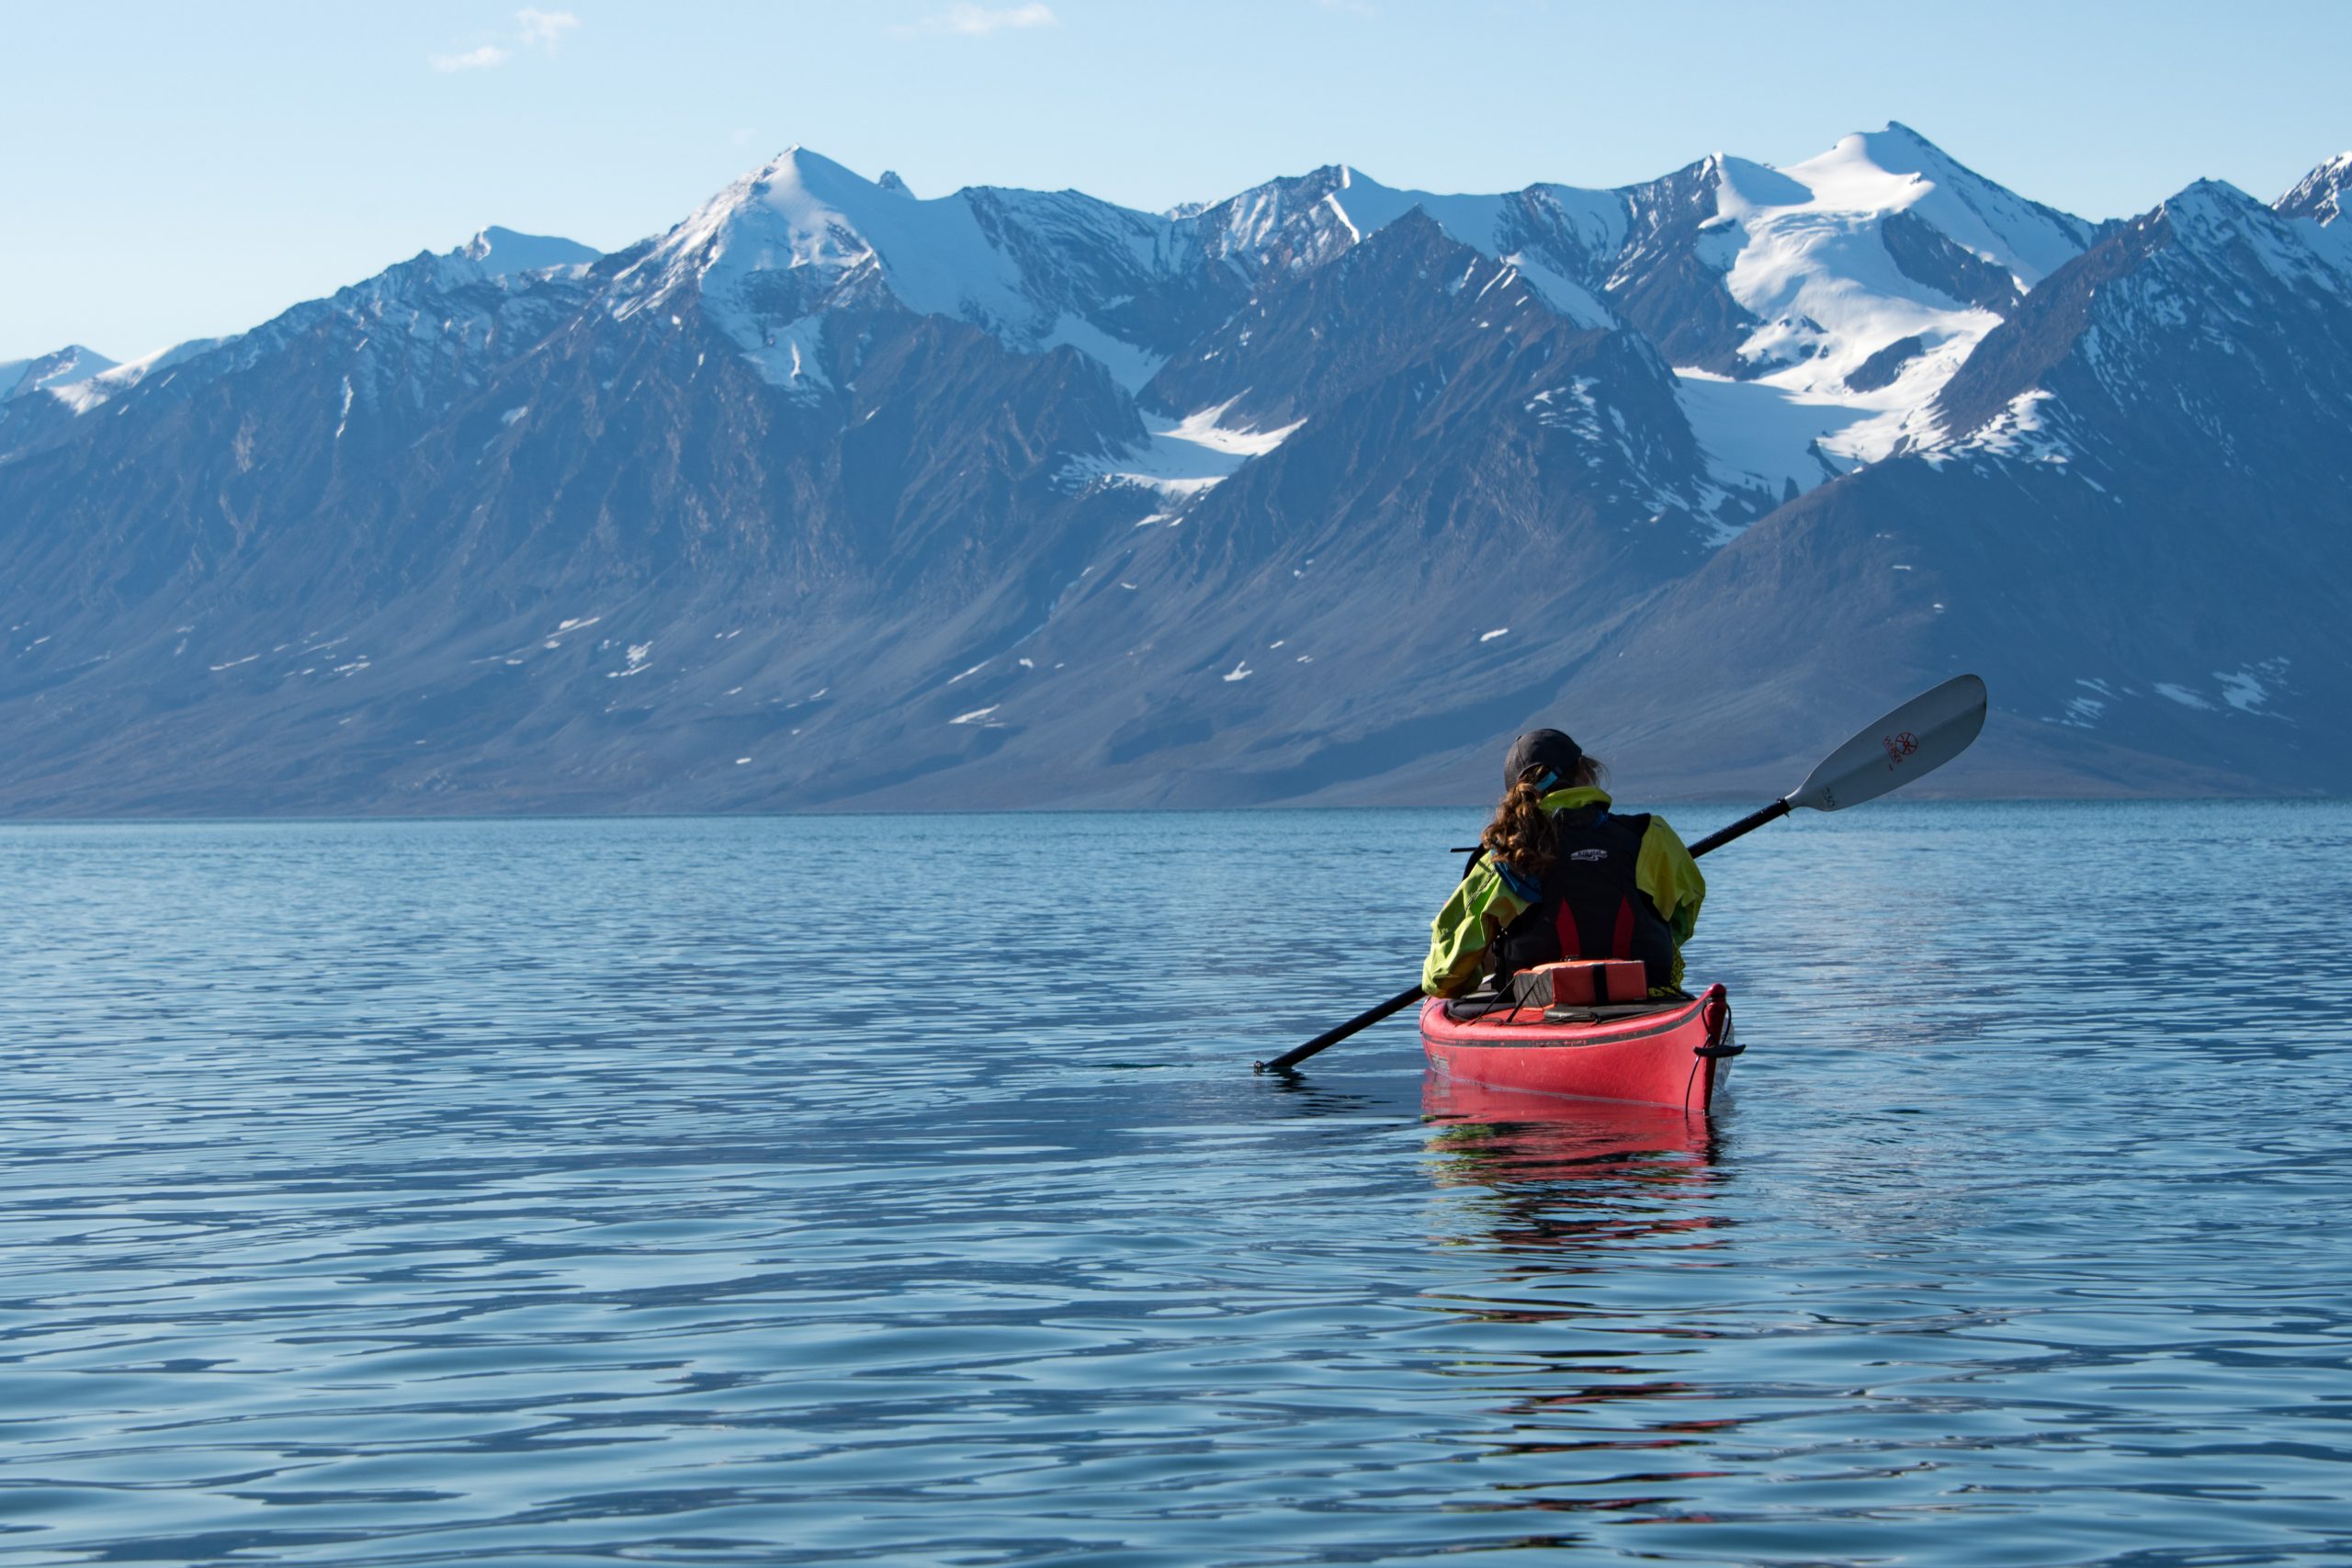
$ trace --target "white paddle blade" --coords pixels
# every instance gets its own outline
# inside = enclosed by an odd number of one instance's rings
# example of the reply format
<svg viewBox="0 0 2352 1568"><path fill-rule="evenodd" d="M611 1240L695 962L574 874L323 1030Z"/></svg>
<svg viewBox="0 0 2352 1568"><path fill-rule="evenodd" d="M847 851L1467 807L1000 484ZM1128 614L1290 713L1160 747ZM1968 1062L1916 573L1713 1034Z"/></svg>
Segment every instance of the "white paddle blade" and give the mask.
<svg viewBox="0 0 2352 1568"><path fill-rule="evenodd" d="M1895 790L1957 757L1977 738L1985 719L1988 695L1983 680L1971 674L1955 677L1896 708L1855 736L1817 766L1800 787L1787 798L1790 806L1832 811L1857 805Z"/></svg>

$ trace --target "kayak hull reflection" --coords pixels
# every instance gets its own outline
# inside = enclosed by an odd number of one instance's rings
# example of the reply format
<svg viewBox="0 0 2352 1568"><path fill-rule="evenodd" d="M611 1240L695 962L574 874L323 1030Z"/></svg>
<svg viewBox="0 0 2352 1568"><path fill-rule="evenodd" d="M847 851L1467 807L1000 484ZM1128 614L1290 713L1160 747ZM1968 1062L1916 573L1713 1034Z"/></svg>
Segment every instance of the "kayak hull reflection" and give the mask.
<svg viewBox="0 0 2352 1568"><path fill-rule="evenodd" d="M1546 1018L1542 1010L1503 1008L1457 1019L1442 998L1425 999L1419 1017L1424 1049L1432 1069L1454 1079L1507 1089L1557 1096L1671 1106L1704 1112L1724 1091L1732 1060L1737 1054L1726 991L1717 984L1690 1001L1634 1016L1582 1021Z"/></svg>
<svg viewBox="0 0 2352 1568"><path fill-rule="evenodd" d="M1434 1133L1430 1151L1445 1157L1438 1174L1441 1183L1641 1179L1697 1172L1713 1161L1717 1130L1711 1116L1677 1106L1564 1097L1483 1085L1430 1071L1424 1077L1422 1112Z"/></svg>

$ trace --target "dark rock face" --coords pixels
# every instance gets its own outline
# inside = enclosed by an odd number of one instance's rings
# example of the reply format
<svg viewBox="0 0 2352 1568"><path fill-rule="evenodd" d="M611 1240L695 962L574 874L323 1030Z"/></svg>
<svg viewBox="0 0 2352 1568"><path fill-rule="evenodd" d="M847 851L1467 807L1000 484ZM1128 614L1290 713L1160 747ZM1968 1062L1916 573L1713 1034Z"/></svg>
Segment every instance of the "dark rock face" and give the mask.
<svg viewBox="0 0 2352 1568"><path fill-rule="evenodd" d="M1691 489L1698 460L1668 371L1635 333L1577 327L1549 311L1523 279L1408 214L1327 266L1295 276L1167 367L1144 391L1148 408L1217 408L1228 428L1291 433L1170 522L1136 527L1125 520L1167 501L1136 496L1109 550L1080 568L1035 630L1005 643L975 643L935 668L919 702L937 757L954 760L959 799L1002 806L1032 797L1038 758L1051 756L1096 799L1160 805L1274 800L1363 786L1398 748L1474 745L1547 686L1559 634L1615 622L1657 581L1701 558L1689 511L1662 512L1659 493L1676 482ZM918 803L929 786L878 771L859 780L878 800ZM1386 694L1365 703L1366 681Z"/></svg>
<svg viewBox="0 0 2352 1568"><path fill-rule="evenodd" d="M1871 355L1845 379L1849 389L1860 392L1875 391L1892 384L1899 378L1904 367L1925 352L1926 345L1923 337L1914 334L1897 340Z"/></svg>
<svg viewBox="0 0 2352 1568"><path fill-rule="evenodd" d="M1908 210L1891 213L1880 224L1881 238L1892 258L1905 276L1938 289L1954 300L2007 315L2023 293L2009 273L1961 246Z"/></svg>
<svg viewBox="0 0 2352 1568"><path fill-rule="evenodd" d="M1324 264L1344 253L1359 238L1351 223L1332 203L1348 186L1351 172L1339 165L1326 165L1303 175L1278 180L1186 216L1204 256L1231 264L1252 275L1294 275Z"/></svg>
<svg viewBox="0 0 2352 1568"><path fill-rule="evenodd" d="M1563 705L1615 739L1614 762L1637 768L1661 790L1782 791L1810 765L1809 750L1839 736L1829 711L1867 714L1886 692L1917 689L1964 669L1983 673L1996 696L1996 715L1970 761L1983 793L2087 795L2336 792L2346 758L2315 723L2352 696L2352 639L2332 617L2284 614L2301 573L2338 580L2348 562L2339 547L2314 560L2281 536L2278 497L2236 513L2224 529L2203 501L2164 507L2153 484L2124 496L2050 464L1895 460L1815 491L1734 543L1656 604L1622 649L1671 689L1700 691L1705 750L1684 716L1665 719L1609 680L1573 682ZM1750 635L1742 647L1754 680L1744 691L1708 675L1712 629L1735 615ZM1744 607L1761 602L1804 611L1756 619ZM2246 602L2275 606L2277 619L2245 614ZM2240 523L2265 536L2241 541Z"/></svg>
<svg viewBox="0 0 2352 1568"><path fill-rule="evenodd" d="M1778 383L1705 381L1769 369L1726 279L1747 215L1807 193L1778 172L1713 159L1634 191L1417 197L1335 167L1163 219L1061 193L973 190L931 203L801 153L741 183L673 232L607 257L499 230L292 310L243 336L78 378L62 364L0 396L0 807L15 814L594 810L1480 799L1498 741L1541 717L1568 722L1641 794L1781 791L1860 715L1962 667L1986 674L1999 711L1978 753L1939 781L1949 789L2035 794L2347 788L2352 751L2324 719L2352 700L2352 645L2313 600L2352 570L2352 269L2318 175L2276 211L2208 185L2109 232L2029 291L1949 231L1980 211L2050 250L2074 221L1943 173L1975 206L1838 218L1939 299L2006 311L1879 461L1798 428ZM1913 387L1960 350L1919 333L1837 363L1856 393ZM1720 458L1770 436L1812 451L1816 489ZM1846 329L1790 309L1798 344Z"/></svg>
<svg viewBox="0 0 2352 1568"><path fill-rule="evenodd" d="M2048 279L1946 386L1937 409L1948 434L1972 434L1996 424L2019 398L2039 391L2054 397L2085 458L2140 472L2168 472L2214 496L2304 493L2314 502L2352 472L2352 444L2342 439L2352 405L2352 304L2338 254L2318 235L2226 186L2201 181Z"/></svg>
<svg viewBox="0 0 2352 1568"><path fill-rule="evenodd" d="M2091 307L2100 288L2136 272L2168 237L2168 225L2161 209L2110 235L2037 288L2000 328L1987 337L1943 389L1936 408L1945 431L1973 432L1983 426L2062 362L2089 328Z"/></svg>
<svg viewBox="0 0 2352 1568"><path fill-rule="evenodd" d="M1610 302L1630 324L1650 336L1671 364L1735 376L1754 372L1737 351L1762 321L1735 300L1724 284L1724 269L1703 254L1700 240L1726 222L1716 211L1721 177L1720 161L1711 159L1626 193L1633 219L1630 238L1605 285Z"/></svg>

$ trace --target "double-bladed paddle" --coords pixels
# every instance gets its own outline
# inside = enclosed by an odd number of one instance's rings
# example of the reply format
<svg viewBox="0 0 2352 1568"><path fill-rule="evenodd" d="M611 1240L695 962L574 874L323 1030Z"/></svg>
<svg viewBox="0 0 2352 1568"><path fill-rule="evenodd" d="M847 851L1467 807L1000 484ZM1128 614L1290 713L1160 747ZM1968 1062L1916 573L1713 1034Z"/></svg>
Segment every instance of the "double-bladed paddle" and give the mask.
<svg viewBox="0 0 2352 1568"><path fill-rule="evenodd" d="M1693 857L1702 855L1798 808L1837 811L1888 794L1961 755L1981 732L1987 708L1987 693L1983 681L1973 674L1958 676L1910 700L1856 734L1814 769L1796 791L1689 846ZM1417 985L1272 1060L1254 1064L1254 1071L1287 1071L1308 1057L1416 1002L1423 994Z"/></svg>

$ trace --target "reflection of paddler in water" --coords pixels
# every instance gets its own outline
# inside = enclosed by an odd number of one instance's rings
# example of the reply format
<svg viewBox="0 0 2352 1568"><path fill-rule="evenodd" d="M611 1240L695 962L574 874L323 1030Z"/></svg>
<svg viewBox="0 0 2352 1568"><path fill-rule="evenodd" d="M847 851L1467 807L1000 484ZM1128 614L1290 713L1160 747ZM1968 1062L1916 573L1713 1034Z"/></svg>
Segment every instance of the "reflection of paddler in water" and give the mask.
<svg viewBox="0 0 2352 1568"><path fill-rule="evenodd" d="M1430 1073L1424 1078L1423 1107L1434 1178L1442 1187L1487 1189L1496 1207L1483 1229L1506 1248L1596 1254L1630 1244L1678 1236L1690 1246L1715 1246L1707 1233L1727 1222L1707 1205L1718 1180L1713 1169L1721 1135L1707 1115L1673 1107L1558 1097L1496 1088ZM1555 1257L1549 1267L1576 1266Z"/></svg>
<svg viewBox="0 0 2352 1568"><path fill-rule="evenodd" d="M1671 1359L1650 1364L1654 1343L1629 1344L1591 1304L1587 1289L1548 1296L1527 1281L1616 1271L1634 1251L1698 1262L1722 1243L1712 1200L1721 1178L1714 1168L1720 1133L1708 1115L1677 1107L1555 1097L1425 1074L1422 1102L1431 1171L1459 1221L1438 1243L1494 1253L1496 1267L1484 1286L1457 1284L1427 1299L1428 1305L1466 1324L1496 1325L1514 1338L1510 1351L1443 1358L1438 1370L1488 1399L1497 1427L1481 1447L1494 1456L1526 1456L1577 1491L1564 1497L1539 1484L1494 1488L1477 1506L1541 1514L1669 1506L1693 1518L1701 1498L1682 1489L1712 1472L1683 1468L1669 1453L1702 1442L1707 1428L1734 1423L1687 1418L1699 1387L1671 1376ZM1637 1455L1634 1472L1613 1482L1607 1472L1613 1454ZM1529 1535L1518 1543L1577 1547L1584 1538ZM1536 1325L1545 1349L1521 1341L1521 1325Z"/></svg>
<svg viewBox="0 0 2352 1568"><path fill-rule="evenodd" d="M1706 1480L1721 1472L1695 1459L1732 1419L1690 1419L1691 1402L1706 1391L1681 1377L1670 1345L1644 1331L1628 1336L1624 1313L1607 1310L1593 1277L1619 1272L1637 1252L1667 1265L1709 1263L1729 1221L1714 1211L1719 1130L1705 1113L1631 1102L1570 1099L1485 1086L1430 1073L1424 1077L1423 1107L1435 1179L1456 1196L1471 1233L1455 1243L1498 1253L1498 1270L1487 1284L1452 1292L1444 1306L1469 1323L1513 1325L1510 1354L1465 1358L1447 1370L1490 1396L1497 1425L1487 1451L1531 1466L1536 1478L1493 1490L1485 1506L1538 1515L1647 1512L1703 1520ZM1563 1276L1586 1278L1567 1292L1542 1292L1539 1281ZM1591 1544L1582 1533L1527 1538L1564 1547ZM1538 1341L1521 1339L1521 1325L1541 1325Z"/></svg>

